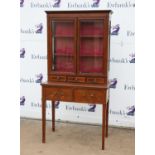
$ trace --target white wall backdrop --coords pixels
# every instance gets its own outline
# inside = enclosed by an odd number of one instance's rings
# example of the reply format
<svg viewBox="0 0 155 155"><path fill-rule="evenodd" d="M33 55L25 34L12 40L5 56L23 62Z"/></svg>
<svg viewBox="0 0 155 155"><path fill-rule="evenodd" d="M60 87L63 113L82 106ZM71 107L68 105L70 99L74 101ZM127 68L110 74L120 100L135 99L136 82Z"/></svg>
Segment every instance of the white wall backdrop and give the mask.
<svg viewBox="0 0 155 155"><path fill-rule="evenodd" d="M134 127L135 103L135 85L134 81L135 63L135 55L134 38L135 34L134 25L134 20L135 0L40 0L20 0L21 14L21 26L20 30L21 36L20 59L21 66L20 79L21 86L20 103L21 117L34 118L41 119L41 89L40 82L43 82L47 80L47 39L46 35L47 31L46 26L46 17L45 10L102 10L109 9L113 11L111 18L112 23L111 28L111 40L110 63L110 79L111 83L110 94L110 100L109 121L110 125L129 127ZM56 119L58 120L79 122L101 124L102 120L101 114L102 114L101 106L97 105L64 103L59 102L56 106ZM50 101L47 101L47 119L51 120L51 106Z"/></svg>

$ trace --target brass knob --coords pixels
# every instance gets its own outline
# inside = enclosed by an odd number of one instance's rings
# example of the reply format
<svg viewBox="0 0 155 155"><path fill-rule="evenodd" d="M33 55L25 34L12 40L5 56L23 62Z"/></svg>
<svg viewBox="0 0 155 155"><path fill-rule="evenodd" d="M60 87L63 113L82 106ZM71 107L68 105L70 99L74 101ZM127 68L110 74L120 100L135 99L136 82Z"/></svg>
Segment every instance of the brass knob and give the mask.
<svg viewBox="0 0 155 155"><path fill-rule="evenodd" d="M93 92L92 94L90 94L91 97L95 97L94 96Z"/></svg>

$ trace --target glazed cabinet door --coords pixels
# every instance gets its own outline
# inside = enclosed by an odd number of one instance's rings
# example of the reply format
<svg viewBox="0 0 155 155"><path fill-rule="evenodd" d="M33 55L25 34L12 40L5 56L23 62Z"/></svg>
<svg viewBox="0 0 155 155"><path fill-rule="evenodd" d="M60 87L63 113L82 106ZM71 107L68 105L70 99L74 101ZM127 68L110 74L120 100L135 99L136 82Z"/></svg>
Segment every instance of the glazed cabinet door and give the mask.
<svg viewBox="0 0 155 155"><path fill-rule="evenodd" d="M99 19L98 18L90 19L84 18L86 19L79 19L78 22L78 30L79 28L78 37L78 61L79 66L78 69L78 74L82 75L86 75L90 76L99 75L103 76L106 70L105 66L106 62L105 63L106 53L105 45L106 47L105 40L105 33L104 26L105 22L103 18Z"/></svg>
<svg viewBox="0 0 155 155"><path fill-rule="evenodd" d="M51 19L49 25L50 25L48 37L49 39L49 44L48 49L49 47L48 55L49 53L48 60L48 69L49 73L54 74L75 74L76 72L76 19L72 18L53 18L55 19Z"/></svg>

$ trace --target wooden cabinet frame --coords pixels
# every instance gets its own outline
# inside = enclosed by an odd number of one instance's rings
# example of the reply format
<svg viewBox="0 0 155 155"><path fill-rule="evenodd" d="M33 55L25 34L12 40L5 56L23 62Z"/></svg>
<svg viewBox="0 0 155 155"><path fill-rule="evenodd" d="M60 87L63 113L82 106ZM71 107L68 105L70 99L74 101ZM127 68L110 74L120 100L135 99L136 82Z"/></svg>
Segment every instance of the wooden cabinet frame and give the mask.
<svg viewBox="0 0 155 155"><path fill-rule="evenodd" d="M46 131L46 100L52 100L52 130L55 131L55 101L77 102L82 103L102 104L102 149L104 149L105 139L108 135L108 121L109 99L108 73L109 67L109 59L110 29L110 16L111 10L107 10L105 11L46 11L47 17L47 49L48 57L47 61L48 73L48 81L41 84L42 88L42 142L45 143ZM90 71L85 73L80 72L80 39L82 39L80 35L80 21L83 20L103 20L103 35L101 39L103 47L103 59L101 55L100 62L102 59L102 66L103 70L101 72L95 71ZM73 61L74 67L73 72L60 71L59 69L52 71L52 67L53 61L52 53L53 47L52 36L55 34L52 30L52 21L62 22L69 21L73 21L74 29L73 37L74 39L73 43L74 43L73 49L74 49L73 53L74 58ZM89 61L91 60L86 56ZM87 60L83 57L84 61Z"/></svg>

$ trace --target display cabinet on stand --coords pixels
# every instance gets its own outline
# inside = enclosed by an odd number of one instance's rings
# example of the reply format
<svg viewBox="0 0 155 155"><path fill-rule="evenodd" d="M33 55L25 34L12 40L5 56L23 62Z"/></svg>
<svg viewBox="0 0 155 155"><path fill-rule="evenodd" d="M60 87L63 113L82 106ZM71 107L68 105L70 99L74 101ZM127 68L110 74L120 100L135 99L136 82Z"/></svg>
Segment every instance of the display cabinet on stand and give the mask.
<svg viewBox="0 0 155 155"><path fill-rule="evenodd" d="M47 11L47 36L48 44L47 42L48 50L47 52L48 56L48 81L41 84L42 88L42 142L45 143L46 129L46 100L52 100L52 130L55 131L55 101L76 102L81 103L98 104L102 104L102 149L104 149L105 139L108 135L108 120L109 98L108 74L109 70L109 60L110 28L110 17L111 11L107 10L105 11Z"/></svg>

